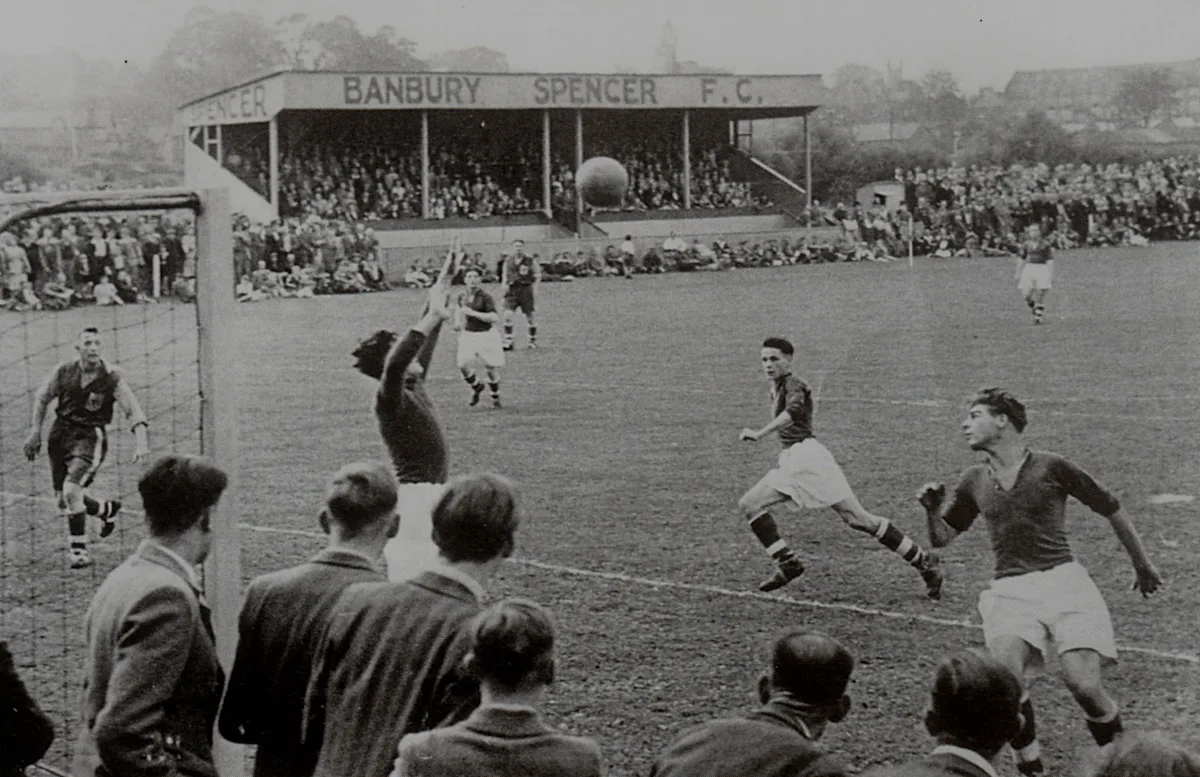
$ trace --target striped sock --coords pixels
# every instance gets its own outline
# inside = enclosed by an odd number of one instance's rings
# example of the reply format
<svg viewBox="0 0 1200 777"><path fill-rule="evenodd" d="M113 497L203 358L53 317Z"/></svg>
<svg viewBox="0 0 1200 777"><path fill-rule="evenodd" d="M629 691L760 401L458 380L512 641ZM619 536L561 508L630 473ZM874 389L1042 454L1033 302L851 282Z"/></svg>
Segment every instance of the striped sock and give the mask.
<svg viewBox="0 0 1200 777"><path fill-rule="evenodd" d="M793 557L793 552L779 534L775 520L769 512L764 512L749 521L749 526L769 556L777 562L783 561Z"/></svg>
<svg viewBox="0 0 1200 777"><path fill-rule="evenodd" d="M899 555L912 566L919 570L923 570L927 562L927 555L921 547L885 518L874 533L874 537L883 545Z"/></svg>
<svg viewBox="0 0 1200 777"><path fill-rule="evenodd" d="M530 342L536 342L537 336L537 326L531 325L528 330Z"/></svg>
<svg viewBox="0 0 1200 777"><path fill-rule="evenodd" d="M86 495L83 497L86 513L89 515L99 515L105 506L102 503L90 496Z"/></svg>
<svg viewBox="0 0 1200 777"><path fill-rule="evenodd" d="M69 544L72 550L79 549L86 550L88 546L87 527L87 514L83 512L72 513L67 516L68 520Z"/></svg>
<svg viewBox="0 0 1200 777"><path fill-rule="evenodd" d="M500 395L500 385L498 381L490 381L488 385L489 385L493 399L498 399Z"/></svg>
<svg viewBox="0 0 1200 777"><path fill-rule="evenodd" d="M468 375L464 375L464 380L474 391L478 392L483 390L483 386L474 373Z"/></svg>

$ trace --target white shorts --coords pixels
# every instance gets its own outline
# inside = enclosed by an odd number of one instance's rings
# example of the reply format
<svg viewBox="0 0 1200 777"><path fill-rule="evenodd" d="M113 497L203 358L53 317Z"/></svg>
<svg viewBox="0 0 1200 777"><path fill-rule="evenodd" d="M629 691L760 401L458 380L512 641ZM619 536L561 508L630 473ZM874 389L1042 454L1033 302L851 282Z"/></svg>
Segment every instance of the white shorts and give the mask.
<svg viewBox="0 0 1200 777"><path fill-rule="evenodd" d="M397 536L389 540L384 549L388 578L394 581L410 579L434 566L437 560L438 551L432 540L432 511L445 490L445 484L435 483L420 483L416 484L400 484L397 508L400 518Z"/></svg>
<svg viewBox="0 0 1200 777"><path fill-rule="evenodd" d="M457 354L457 365L460 369L472 364L478 359L483 361L487 367L503 367L505 363L505 356L501 334L497 328L493 327L486 331L480 332L462 331L459 336Z"/></svg>
<svg viewBox="0 0 1200 777"><path fill-rule="evenodd" d="M782 450L778 460L778 467L770 471L760 482L789 497L800 507L812 509L829 506L849 498L854 494L840 467L829 451L813 437Z"/></svg>
<svg viewBox="0 0 1200 777"><path fill-rule="evenodd" d="M1101 593L1084 567L1077 562L1070 562L1047 570L993 580L989 588L980 594L979 611L982 617L985 640L989 646L999 637L1019 637L1038 651L1040 663L1044 663L1053 647L1060 654L1077 649L1090 649L1115 662L1117 654L1113 628L1107 607Z"/></svg>
<svg viewBox="0 0 1200 777"><path fill-rule="evenodd" d="M1030 264L1026 263L1023 268L1018 281L1018 287L1023 293L1034 289L1047 290L1052 287L1051 278L1052 280L1051 265L1047 264Z"/></svg>

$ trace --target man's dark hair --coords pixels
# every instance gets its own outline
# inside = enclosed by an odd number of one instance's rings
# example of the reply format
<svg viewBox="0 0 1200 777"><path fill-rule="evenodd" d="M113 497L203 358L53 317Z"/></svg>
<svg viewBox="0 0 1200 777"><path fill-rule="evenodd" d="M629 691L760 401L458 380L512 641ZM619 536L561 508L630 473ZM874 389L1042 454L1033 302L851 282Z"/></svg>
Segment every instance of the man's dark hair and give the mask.
<svg viewBox="0 0 1200 777"><path fill-rule="evenodd" d="M993 387L979 390L970 401L969 406L981 405L988 408L993 415L1003 415L1007 417L1015 430L1019 433L1024 431L1027 424L1026 410L1024 405L1005 389Z"/></svg>
<svg viewBox="0 0 1200 777"><path fill-rule="evenodd" d="M834 704L844 695L854 668L854 659L848 650L833 638L815 631L795 630L782 635L774 643L771 662L770 681L772 688L786 692L804 703L821 706Z"/></svg>
<svg viewBox="0 0 1200 777"><path fill-rule="evenodd" d="M470 666L480 681L494 684L501 689L510 691L550 684L554 678L554 629L548 613L539 605L527 599L507 599L492 604L474 619L470 628L471 640Z"/></svg>
<svg viewBox="0 0 1200 777"><path fill-rule="evenodd" d="M932 690L931 706L925 720L929 733L943 743L962 747L982 754L989 759L1019 733L1021 726L1020 714L1022 687L1017 677L1005 666L993 658L971 650L966 650L944 658L936 668Z"/></svg>
<svg viewBox="0 0 1200 777"><path fill-rule="evenodd" d="M389 351L398 336L395 332L388 330L380 330L361 342L351 354L355 359L355 368L361 373L377 380L381 378Z"/></svg>
<svg viewBox="0 0 1200 777"><path fill-rule="evenodd" d="M138 487L150 532L154 536L176 536L190 529L204 512L216 504L227 486L228 479L223 471L201 457L181 454L170 454L155 461L140 478Z"/></svg>
<svg viewBox="0 0 1200 777"><path fill-rule="evenodd" d="M395 475L387 465L381 462L356 462L342 467L331 481L327 490L325 513L332 522L338 524L349 537L353 537L374 522L394 514L398 500L398 488Z"/></svg>
<svg viewBox="0 0 1200 777"><path fill-rule="evenodd" d="M449 562L472 562L481 563L510 556L514 548L514 535L519 521L514 490L510 481L500 475L484 473L456 477L450 481L432 513L432 538L442 556Z"/></svg>
<svg viewBox="0 0 1200 777"><path fill-rule="evenodd" d="M762 347L776 349L785 355L791 357L794 353L794 347L790 341L784 338L775 336L766 338L763 342Z"/></svg>

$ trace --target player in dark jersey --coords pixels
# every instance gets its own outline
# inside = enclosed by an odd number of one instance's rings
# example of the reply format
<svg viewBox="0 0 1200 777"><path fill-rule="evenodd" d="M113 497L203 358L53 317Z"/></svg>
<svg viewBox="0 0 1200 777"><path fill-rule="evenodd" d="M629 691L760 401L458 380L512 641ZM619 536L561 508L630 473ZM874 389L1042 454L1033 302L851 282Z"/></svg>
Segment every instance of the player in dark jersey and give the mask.
<svg viewBox="0 0 1200 777"><path fill-rule="evenodd" d="M1148 597L1162 586L1162 578L1148 556L1137 531L1121 509L1118 499L1081 469L1057 454L1028 450L1022 439L1027 417L1023 404L1005 390L993 388L980 391L971 401L962 427L969 447L984 454L987 460L966 470L948 498L941 483L927 483L917 495L927 512L931 545L944 548L980 515L985 519L996 558L995 578L979 599L985 639L992 654L1020 678L1057 650L1065 683L1087 716L1087 725L1098 745L1104 746L1123 730L1117 703L1102 689L1101 659L1115 660L1117 655L1110 616L1101 593L1084 568L1074 559L1066 534L1065 504L1071 496L1108 520L1131 559L1137 576L1133 588ZM1013 743L1021 773L1036 774L1043 772L1032 707L1027 694L1023 698L1024 727Z"/></svg>
<svg viewBox="0 0 1200 777"><path fill-rule="evenodd" d="M801 508L831 507L848 526L872 536L919 571L926 585L928 598L936 600L941 596L943 577L937 557L926 552L886 518L868 512L855 497L841 469L829 451L812 436L812 398L808 386L792 373L793 345L784 338L772 337L764 341L761 351L762 366L771 387L771 421L761 429L744 428L740 436L743 441L756 441L777 432L783 447L776 467L739 499L739 506L752 531L777 565L776 573L758 586L761 591L770 591L783 587L804 572L803 564L779 533L771 508L788 500Z"/></svg>
<svg viewBox="0 0 1200 777"><path fill-rule="evenodd" d="M1031 225L1028 229L1028 239L1023 243L1018 261L1016 276L1018 283L1018 287L1033 315L1035 325L1042 322L1045 310L1044 299L1052 284L1053 260L1053 248L1049 240L1043 237L1039 226Z"/></svg>
<svg viewBox="0 0 1200 777"><path fill-rule="evenodd" d="M356 368L362 373L379 381L375 402L375 414L381 436L392 460L400 486L398 510L401 517L399 533L385 548L389 579L406 579L422 571L436 560L436 550L431 535L431 512L443 491L447 479L449 455L446 439L425 387L430 365L443 323L451 316L448 308L449 280L454 276L457 253L457 239L434 286L429 291L427 304L418 322L401 336L389 330L380 330L359 345L353 353Z"/></svg>
<svg viewBox="0 0 1200 777"><path fill-rule="evenodd" d="M519 310L525 315L527 320L530 349L536 348L537 334L537 327L534 316L535 302L535 293L541 281L541 268L534 258L525 254L523 241L517 240L512 243L512 255L503 263L501 285L504 298L504 314L503 318L504 334L504 350L510 351L514 348L513 325L514 311Z"/></svg>
<svg viewBox="0 0 1200 777"><path fill-rule="evenodd" d="M112 533L122 502L115 500L98 501L86 493L107 453L108 443L106 428L112 421L114 405L118 403L131 424L136 443L134 461L139 462L149 455L146 418L136 397L117 368L106 364L100 354L101 338L96 327L82 329L75 347L79 355L78 360L59 365L39 389L35 399L31 430L24 444L24 453L30 461L35 460L41 449L41 433L50 403L56 401L55 418L49 435L47 449L51 467L52 482L58 506L66 515L69 533L69 562L73 569L92 565L88 549L87 516L94 516L103 521L99 536L106 537Z"/></svg>
<svg viewBox="0 0 1200 777"><path fill-rule="evenodd" d="M499 371L505 364L505 355L499 331L496 326L500 319L493 298L480 287L481 275L479 268L471 267L464 274L464 282L467 288L459 297L454 329L460 332L456 362L472 392L470 406L477 405L485 387L478 379L475 368L477 360L484 363L493 404L495 408L501 408Z"/></svg>

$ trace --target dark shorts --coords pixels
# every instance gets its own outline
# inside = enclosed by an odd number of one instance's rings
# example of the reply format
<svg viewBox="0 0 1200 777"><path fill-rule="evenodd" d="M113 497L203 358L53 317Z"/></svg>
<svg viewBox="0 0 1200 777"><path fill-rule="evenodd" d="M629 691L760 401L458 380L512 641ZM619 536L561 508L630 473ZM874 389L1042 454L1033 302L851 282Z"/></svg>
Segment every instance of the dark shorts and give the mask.
<svg viewBox="0 0 1200 777"><path fill-rule="evenodd" d="M85 488L91 484L107 453L108 448L107 437L103 427L83 427L56 422L52 427L47 444L47 450L50 461L54 491L58 493L62 491L64 483L69 481Z"/></svg>
<svg viewBox="0 0 1200 777"><path fill-rule="evenodd" d="M532 285L511 285L504 299L505 308L510 311L519 310L527 316L534 314L534 294Z"/></svg>

